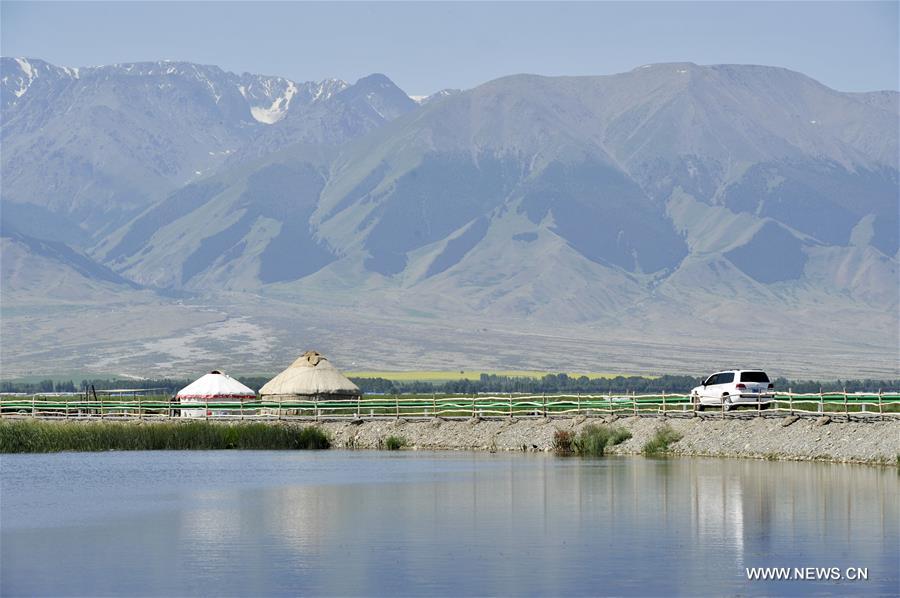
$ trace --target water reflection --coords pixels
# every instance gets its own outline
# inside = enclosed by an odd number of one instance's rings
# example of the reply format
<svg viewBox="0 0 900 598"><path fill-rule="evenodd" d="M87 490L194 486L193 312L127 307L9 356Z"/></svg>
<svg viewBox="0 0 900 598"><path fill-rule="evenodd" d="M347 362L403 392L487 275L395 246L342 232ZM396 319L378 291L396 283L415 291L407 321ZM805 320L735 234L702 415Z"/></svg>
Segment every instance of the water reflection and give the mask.
<svg viewBox="0 0 900 598"><path fill-rule="evenodd" d="M133 453L127 456L43 456L31 462L3 459L2 594L210 594L550 594L573 593L659 594L675 591L697 594L847 593L848 586L808 583L746 585L744 566L862 566L871 568L868 589L897 590L898 480L895 470L853 466L725 460L616 458L583 460L534 455L330 453L315 454L277 453L234 453L216 456L213 468L197 454ZM105 505L105 513L62 522L49 515L56 469L70 471L85 459L93 463L80 491L67 496L70 501ZM108 469L124 468L132 477L121 485L95 478L104 458ZM49 558L61 566L51 571L39 565ZM107 558L118 563L112 574Z"/></svg>
<svg viewBox="0 0 900 598"><path fill-rule="evenodd" d="M743 487L739 478L728 476L717 476L709 474L693 472L693 490L692 518L696 523L696 540L723 550L728 550L733 554L738 564L743 563L744 543L744 520Z"/></svg>

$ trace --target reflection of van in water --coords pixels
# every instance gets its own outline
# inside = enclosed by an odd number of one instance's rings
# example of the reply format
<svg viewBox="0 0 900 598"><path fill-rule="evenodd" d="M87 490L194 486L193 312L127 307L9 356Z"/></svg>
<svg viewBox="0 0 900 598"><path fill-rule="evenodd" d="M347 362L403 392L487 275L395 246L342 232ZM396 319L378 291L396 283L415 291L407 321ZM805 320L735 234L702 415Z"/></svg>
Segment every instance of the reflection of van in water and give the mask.
<svg viewBox="0 0 900 598"><path fill-rule="evenodd" d="M210 416L218 416L237 415L241 413L239 409L209 408L207 404L235 403L236 408L246 400L252 400L256 398L255 392L235 379L217 370L213 370L179 391L176 395L177 402L181 405L181 417L192 418L204 418ZM245 411L244 415L251 414Z"/></svg>

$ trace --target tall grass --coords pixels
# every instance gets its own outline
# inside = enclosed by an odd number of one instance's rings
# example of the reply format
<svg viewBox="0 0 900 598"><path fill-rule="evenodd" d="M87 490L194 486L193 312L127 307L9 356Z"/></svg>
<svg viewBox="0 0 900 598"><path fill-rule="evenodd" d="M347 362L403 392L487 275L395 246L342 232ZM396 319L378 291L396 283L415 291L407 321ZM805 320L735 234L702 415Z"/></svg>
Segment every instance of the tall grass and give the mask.
<svg viewBox="0 0 900 598"><path fill-rule="evenodd" d="M384 441L384 448L392 451L399 450L403 448L407 445L407 440L403 437L391 435L387 437Z"/></svg>
<svg viewBox="0 0 900 598"><path fill-rule="evenodd" d="M660 427L649 441L645 443L642 449L643 454L648 456L653 455L657 455L669 451L669 446L684 436L667 424Z"/></svg>
<svg viewBox="0 0 900 598"><path fill-rule="evenodd" d="M260 423L226 425L201 422L171 422L150 424L91 422L51 423L31 420L12 422L0 422L0 453L36 453L70 451L145 450L276 449L326 449L330 447L330 440L323 430L314 427L298 428Z"/></svg>
<svg viewBox="0 0 900 598"><path fill-rule="evenodd" d="M574 438L573 445L575 450L579 455L588 456L603 456L605 452L606 447L619 444L631 438L631 433L624 428L619 426L615 427L591 424L584 427L580 433Z"/></svg>
<svg viewBox="0 0 900 598"><path fill-rule="evenodd" d="M556 430L553 439L553 447L555 452L562 454L568 454L573 452L573 446L575 435L572 431L564 430Z"/></svg>

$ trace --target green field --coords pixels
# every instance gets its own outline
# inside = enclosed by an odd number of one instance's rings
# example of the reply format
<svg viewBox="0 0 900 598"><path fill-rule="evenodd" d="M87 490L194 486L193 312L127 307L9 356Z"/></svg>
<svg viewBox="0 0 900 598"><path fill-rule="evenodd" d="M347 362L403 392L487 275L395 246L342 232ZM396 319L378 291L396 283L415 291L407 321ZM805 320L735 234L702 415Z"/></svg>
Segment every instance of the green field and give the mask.
<svg viewBox="0 0 900 598"><path fill-rule="evenodd" d="M344 372L346 376L356 378L381 378L393 381L412 382L416 381L431 382L444 382L466 380L479 380L482 374L494 375L504 377L539 379L549 374L556 374L560 372L549 372L530 370L476 371L430 371L419 370L415 371L358 371ZM569 377L576 378L583 376L593 379L610 379L619 376L628 376L623 374L601 373L565 372ZM654 376L644 376L648 378L657 378Z"/></svg>

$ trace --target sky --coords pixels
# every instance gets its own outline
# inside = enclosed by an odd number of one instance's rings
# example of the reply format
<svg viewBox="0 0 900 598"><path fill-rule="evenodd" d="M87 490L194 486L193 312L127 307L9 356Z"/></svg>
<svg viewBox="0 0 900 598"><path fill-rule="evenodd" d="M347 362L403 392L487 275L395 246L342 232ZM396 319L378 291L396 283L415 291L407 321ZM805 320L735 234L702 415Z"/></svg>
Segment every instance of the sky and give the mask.
<svg viewBox="0 0 900 598"><path fill-rule="evenodd" d="M654 62L736 63L780 66L800 71L837 90L856 91L898 88L898 2L454 2L330 2L10 2L0 0L0 54L41 58L60 66L88 66L125 62L170 59L218 65L225 70L283 76L299 81L340 78L351 82L374 71L386 74L410 95L425 95L444 88L469 88L498 77L518 73L553 75L597 75L617 73Z"/></svg>

